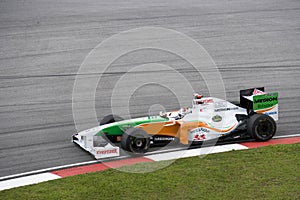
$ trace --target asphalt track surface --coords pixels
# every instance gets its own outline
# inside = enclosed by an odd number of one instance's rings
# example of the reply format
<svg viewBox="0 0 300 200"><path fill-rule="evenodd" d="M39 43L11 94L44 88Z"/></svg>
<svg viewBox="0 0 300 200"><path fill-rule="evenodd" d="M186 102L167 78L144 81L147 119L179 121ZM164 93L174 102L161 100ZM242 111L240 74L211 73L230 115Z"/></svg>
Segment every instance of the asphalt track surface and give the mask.
<svg viewBox="0 0 300 200"><path fill-rule="evenodd" d="M87 54L99 43L109 37L122 31L145 26L163 27L181 32L196 40L207 50L220 70L224 83L228 100L237 101L239 89L264 85L268 91L278 91L280 95L280 118L277 135L299 134L300 110L298 102L300 98L300 2L293 0L275 1L271 0L195 1L170 1L166 2L152 1L51 1L30 1L0 1L0 161L0 177L45 168L92 160L91 156L70 142L71 135L77 131L74 124L72 110L72 91L77 71ZM196 75L187 62L170 53L152 50L145 50L128 54L113 63L98 85L96 96L96 110L99 119L111 112L111 94L118 79L131 67L147 63L163 63L181 72L195 90L209 96L207 88L202 78ZM160 104L167 110L176 109L179 105L175 95L165 87L152 84L142 86L131 95L129 105L131 117L139 116L151 112L156 112L159 107L151 105ZM175 79L173 72L144 70L145 75L167 79L172 84L181 84L181 80ZM85 117L85 108L82 108L82 127L89 127L89 119ZM121 87L125 94L128 87L134 84L134 80ZM90 74L79 77L86 79L100 74ZM186 103L190 105L190 97L186 97ZM139 79L139 75L135 74L134 78Z"/></svg>

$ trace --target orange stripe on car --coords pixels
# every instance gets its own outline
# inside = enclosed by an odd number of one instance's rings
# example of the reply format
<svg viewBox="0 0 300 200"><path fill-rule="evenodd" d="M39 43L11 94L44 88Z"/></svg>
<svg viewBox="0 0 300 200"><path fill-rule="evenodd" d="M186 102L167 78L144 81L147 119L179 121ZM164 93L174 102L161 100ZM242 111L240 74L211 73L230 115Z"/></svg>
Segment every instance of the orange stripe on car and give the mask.
<svg viewBox="0 0 300 200"><path fill-rule="evenodd" d="M273 106L269 108L255 111L255 112L259 114L272 110L274 108L275 108L276 105Z"/></svg>
<svg viewBox="0 0 300 200"><path fill-rule="evenodd" d="M203 122L193 122L173 121L170 121L166 122L161 122L145 124L139 125L138 127L142 129L151 135L163 135L168 136L179 137L180 138L180 142L184 144L188 144L188 131L199 127L203 127L213 131L222 133L226 133L232 130L235 126L236 125L234 125L227 129L222 129L214 128L208 125L207 123Z"/></svg>

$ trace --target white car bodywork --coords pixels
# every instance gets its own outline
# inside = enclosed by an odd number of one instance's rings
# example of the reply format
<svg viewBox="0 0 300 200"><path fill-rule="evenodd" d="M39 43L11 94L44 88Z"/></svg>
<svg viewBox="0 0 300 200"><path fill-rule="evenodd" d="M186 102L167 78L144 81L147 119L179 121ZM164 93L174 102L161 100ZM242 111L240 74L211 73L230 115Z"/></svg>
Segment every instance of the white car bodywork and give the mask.
<svg viewBox="0 0 300 200"><path fill-rule="evenodd" d="M241 129L241 127L245 128L243 117L247 118L249 115L249 111L247 108L236 105L228 101L213 97L208 97L202 98L202 97L193 99L191 108L181 108L180 110L172 112L161 112L159 116L154 116L120 121L103 125L74 134L72 141L79 145L80 147L89 152L97 159L118 156L120 155L120 148L117 146L107 141L107 139L100 134L103 130L112 126L118 126L123 128L127 125L138 124L156 123L155 119L162 119L167 123L163 126L171 126L176 124L181 124L181 126L194 122L200 124L188 130L188 142L205 141L228 136L235 131ZM276 121L278 120L278 98L276 103L270 107L262 109L253 108L252 112L269 115ZM240 96L243 98L253 107L254 103L253 102L256 97L262 95L261 97L268 98L267 94L255 88L253 92L248 96ZM242 118L237 117L239 114ZM162 139L170 139L168 138L159 138Z"/></svg>
<svg viewBox="0 0 300 200"><path fill-rule="evenodd" d="M227 101L218 98L212 97L208 97L204 98L198 99L193 99L193 104L192 108L186 108L185 111L180 110L175 112L170 112L166 115L172 120L177 120L179 115L183 116L180 120L183 122L199 121L203 122L209 126L205 127L200 127L190 130L188 138L189 141L201 141L213 139L218 138L227 134L228 134L238 126L240 122L237 121L236 114L247 115L247 110L231 103Z"/></svg>

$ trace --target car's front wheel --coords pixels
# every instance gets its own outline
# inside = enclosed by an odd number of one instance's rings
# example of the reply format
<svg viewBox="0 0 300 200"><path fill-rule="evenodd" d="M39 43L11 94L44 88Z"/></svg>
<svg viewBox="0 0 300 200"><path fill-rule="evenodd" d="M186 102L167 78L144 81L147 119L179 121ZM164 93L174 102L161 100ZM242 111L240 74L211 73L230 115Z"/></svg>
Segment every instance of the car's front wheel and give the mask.
<svg viewBox="0 0 300 200"><path fill-rule="evenodd" d="M103 125L111 123L120 121L125 120L117 115L113 115L111 114L106 116L100 121L100 126Z"/></svg>
<svg viewBox="0 0 300 200"><path fill-rule="evenodd" d="M110 114L112 115L108 115L103 118L100 122L100 126L116 122L124 120L124 119L118 116L119 115L114 115ZM106 135L106 133L103 137L108 139L111 143L115 143L119 141L118 140L117 137L119 136L111 135Z"/></svg>
<svg viewBox="0 0 300 200"><path fill-rule="evenodd" d="M247 126L247 130L248 132L255 140L260 141L265 141L269 140L275 135L277 127L276 128L276 123L273 118L267 115L263 114L255 114L251 116L250 117Z"/></svg>
<svg viewBox="0 0 300 200"><path fill-rule="evenodd" d="M122 149L126 151L131 152L135 154L142 154L148 151L148 150L150 146L150 137L143 129L137 128L132 128L130 129L129 129L122 135L121 144Z"/></svg>

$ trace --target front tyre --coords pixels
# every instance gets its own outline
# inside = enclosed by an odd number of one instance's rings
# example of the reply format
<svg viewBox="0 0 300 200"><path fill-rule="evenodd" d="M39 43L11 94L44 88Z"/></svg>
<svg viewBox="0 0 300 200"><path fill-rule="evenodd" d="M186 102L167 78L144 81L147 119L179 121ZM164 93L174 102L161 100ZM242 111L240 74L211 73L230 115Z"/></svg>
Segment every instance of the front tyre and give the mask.
<svg viewBox="0 0 300 200"><path fill-rule="evenodd" d="M273 118L267 115L263 114L255 114L251 116L250 117L247 126L247 132L257 141L265 141L269 140L275 135L277 127L276 128L276 123Z"/></svg>
<svg viewBox="0 0 300 200"><path fill-rule="evenodd" d="M111 114L106 116L100 121L100 126L103 125L111 123L120 121L125 120L117 115L113 115Z"/></svg>
<svg viewBox="0 0 300 200"><path fill-rule="evenodd" d="M118 116L119 115L113 115L112 114L105 116L100 122L100 126L116 122L124 120L124 119ZM112 135L106 135L106 134L102 137L106 137L111 143L115 143L118 142L117 137L118 136Z"/></svg>
<svg viewBox="0 0 300 200"><path fill-rule="evenodd" d="M129 129L122 135L121 144L122 149L127 150L125 151L131 152L135 154L143 154L147 152L150 146L150 137L143 129L137 128L132 128L130 129Z"/></svg>

